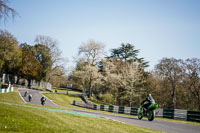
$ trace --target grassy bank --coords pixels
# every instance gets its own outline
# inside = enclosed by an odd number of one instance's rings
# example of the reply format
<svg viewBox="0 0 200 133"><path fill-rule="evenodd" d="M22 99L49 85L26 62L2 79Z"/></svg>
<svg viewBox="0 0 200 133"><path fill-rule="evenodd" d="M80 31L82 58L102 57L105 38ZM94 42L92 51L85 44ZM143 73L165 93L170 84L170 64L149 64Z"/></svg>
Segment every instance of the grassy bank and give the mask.
<svg viewBox="0 0 200 133"><path fill-rule="evenodd" d="M75 91L71 89L61 88L55 88L55 87L51 89L53 92L58 91L56 92L61 92L68 93L66 92L70 93L77 94L82 94L82 92Z"/></svg>
<svg viewBox="0 0 200 133"><path fill-rule="evenodd" d="M75 95L70 95L55 93L43 93L43 95L44 95L50 99L55 103L62 106L69 107L73 107L73 108L75 107L76 109L76 106L72 105L72 101L74 100L78 101L82 101L80 97Z"/></svg>
<svg viewBox="0 0 200 133"><path fill-rule="evenodd" d="M0 102L7 102L20 104L24 104L24 103L20 97L18 93L19 92L11 92L7 93L0 93Z"/></svg>
<svg viewBox="0 0 200 133"><path fill-rule="evenodd" d="M17 93L14 92L10 93L0 94L0 102L7 102L18 103L14 105L0 104L0 131L3 132L28 132L26 133L35 132L33 133L46 132L50 133L52 132L56 132L79 133L130 133L134 132L141 133L159 133L159 131L148 129L138 127L117 122L110 120L106 120L89 117L85 116L75 115L58 112L46 110L39 110L35 108L31 108L23 106L17 106L20 105L29 105L33 106L35 105L28 104L24 104ZM60 96L61 95L57 94L56 95L60 97ZM70 99L66 98L65 100Z"/></svg>

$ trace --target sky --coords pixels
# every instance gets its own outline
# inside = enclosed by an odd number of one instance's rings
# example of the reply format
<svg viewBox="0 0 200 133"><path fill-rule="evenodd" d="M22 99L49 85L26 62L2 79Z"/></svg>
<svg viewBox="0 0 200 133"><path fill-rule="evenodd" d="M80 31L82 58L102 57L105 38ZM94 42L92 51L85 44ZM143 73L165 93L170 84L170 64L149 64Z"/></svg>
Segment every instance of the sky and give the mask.
<svg viewBox="0 0 200 133"><path fill-rule="evenodd" d="M200 0L10 0L8 5L17 11L19 15L14 20L10 19L5 24L1 22L0 25L0 29L8 31L16 37L20 44L25 42L31 45L35 45L34 41L37 35L42 35L49 36L58 41L60 50L62 49L63 57L67 57L69 61L68 65L73 65L73 57L77 55L79 46L83 43L87 43L91 39L104 44L108 55L109 55L111 49L120 47L121 43L129 43L134 45L136 49L140 49L139 57L144 57L146 61L149 61L149 70L153 69L156 64L158 64L161 59L166 57L169 58L185 59L190 58L200 58Z"/></svg>

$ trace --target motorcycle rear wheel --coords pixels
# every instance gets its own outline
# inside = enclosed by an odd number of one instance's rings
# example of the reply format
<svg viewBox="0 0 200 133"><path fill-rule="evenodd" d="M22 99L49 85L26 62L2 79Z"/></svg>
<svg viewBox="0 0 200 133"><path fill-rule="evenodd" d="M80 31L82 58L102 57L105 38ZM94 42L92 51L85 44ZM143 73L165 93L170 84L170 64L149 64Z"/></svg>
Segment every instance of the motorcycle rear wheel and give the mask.
<svg viewBox="0 0 200 133"><path fill-rule="evenodd" d="M155 110L151 110L153 111L149 111L147 115L149 121L153 121L155 117Z"/></svg>
<svg viewBox="0 0 200 133"><path fill-rule="evenodd" d="M143 117L143 111L142 113L141 108L138 113L138 118L140 121Z"/></svg>

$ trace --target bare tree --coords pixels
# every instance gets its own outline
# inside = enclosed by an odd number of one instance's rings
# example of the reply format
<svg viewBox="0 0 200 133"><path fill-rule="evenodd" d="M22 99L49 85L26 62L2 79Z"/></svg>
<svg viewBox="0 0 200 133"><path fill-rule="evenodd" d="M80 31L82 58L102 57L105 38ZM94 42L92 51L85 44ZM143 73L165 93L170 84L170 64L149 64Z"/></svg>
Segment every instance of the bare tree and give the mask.
<svg viewBox="0 0 200 133"><path fill-rule="evenodd" d="M185 61L186 73L186 79L184 81L186 87L187 87L194 97L193 97L197 102L198 106L198 110L200 110L200 59L196 58L191 58L193 59L188 59Z"/></svg>
<svg viewBox="0 0 200 133"><path fill-rule="evenodd" d="M4 23L11 14L12 17L13 18L17 15L18 15L16 11L12 8L8 6L9 1L7 0L0 0L0 20L3 19L4 19Z"/></svg>
<svg viewBox="0 0 200 133"><path fill-rule="evenodd" d="M78 54L80 57L81 55L83 59L91 65L96 65L97 61L99 61L101 57L102 54L104 54L104 45L101 43L93 41L95 40L91 40L86 43L83 43L79 48Z"/></svg>
<svg viewBox="0 0 200 133"><path fill-rule="evenodd" d="M100 73L98 71L98 67L90 65L91 64L85 64L87 65L83 65L82 64L81 69L74 70L73 73L73 77L79 80L82 86L82 89L88 89L89 91L89 99L92 95L93 97L93 89L95 88L93 88L95 84L99 83L102 77Z"/></svg>
<svg viewBox="0 0 200 133"><path fill-rule="evenodd" d="M125 99L129 101L129 105L132 106L134 101L135 101L134 98L137 97L138 93L141 89L136 87L137 82L140 80L141 74L139 70L139 65L133 64L132 62L132 64L125 62L123 64L116 60L111 58L103 60L102 61L103 66L102 75L104 76L103 81L104 79L104 84L110 89L115 101L115 105L118 104L120 104L120 97ZM120 89L123 89L123 91L120 91ZM123 97L122 95L123 92ZM120 63L120 67L119 65Z"/></svg>
<svg viewBox="0 0 200 133"><path fill-rule="evenodd" d="M161 63L157 64L155 68L157 73L163 80L167 80L169 83L171 87L171 92L170 90L171 96L171 105L168 106L171 108L175 108L176 106L176 93L178 85L182 80L183 76L184 78L183 60L180 59L178 60L174 58L164 58L159 62Z"/></svg>
<svg viewBox="0 0 200 133"><path fill-rule="evenodd" d="M99 76L100 78L100 73L98 73L98 67L96 66L101 57L101 56L104 52L104 45L101 43L93 41L95 40L91 40L86 43L83 43L79 48L78 52L78 56L79 56L77 61L77 66L76 70L73 71L73 75L77 80L77 81L81 83L83 88L89 90L89 96L90 98L93 94L94 85L98 80Z"/></svg>

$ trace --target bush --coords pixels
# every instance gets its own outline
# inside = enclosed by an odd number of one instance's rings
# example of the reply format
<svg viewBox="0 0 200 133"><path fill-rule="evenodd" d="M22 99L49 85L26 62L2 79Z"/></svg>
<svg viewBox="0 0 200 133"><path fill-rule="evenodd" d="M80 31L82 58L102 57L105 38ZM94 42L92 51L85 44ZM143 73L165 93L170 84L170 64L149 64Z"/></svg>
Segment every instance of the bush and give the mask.
<svg viewBox="0 0 200 133"><path fill-rule="evenodd" d="M100 94L99 97L100 102L101 101L105 104L114 104L114 98L112 94L107 93L105 94Z"/></svg>

